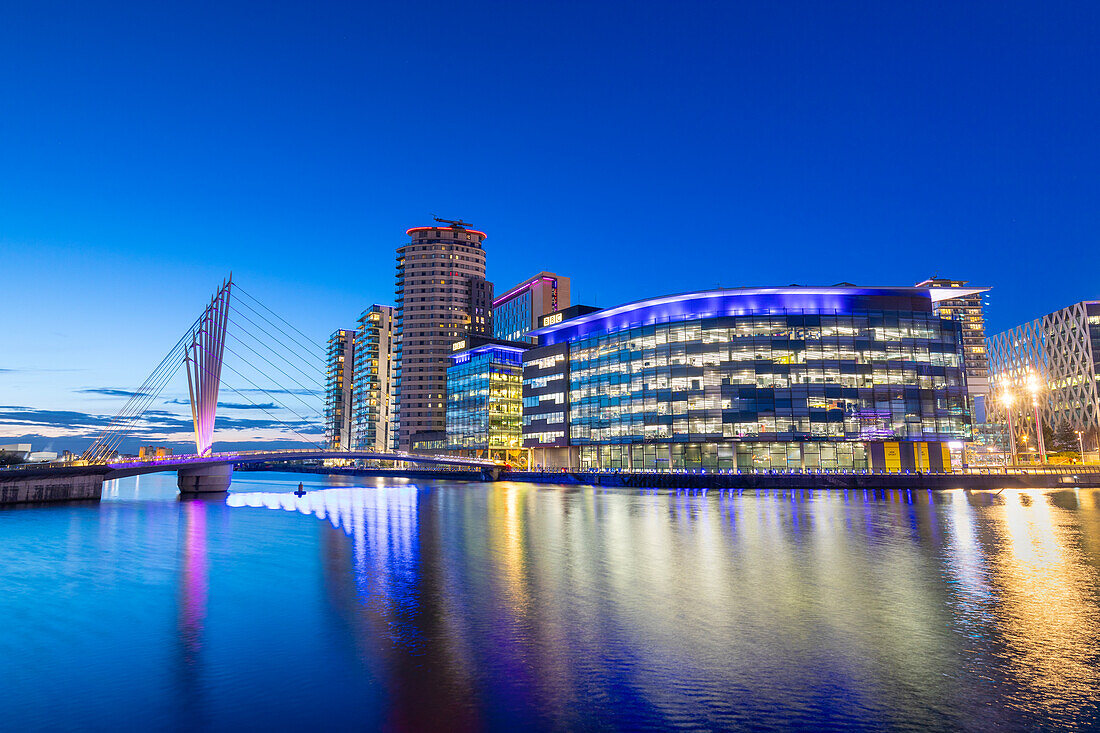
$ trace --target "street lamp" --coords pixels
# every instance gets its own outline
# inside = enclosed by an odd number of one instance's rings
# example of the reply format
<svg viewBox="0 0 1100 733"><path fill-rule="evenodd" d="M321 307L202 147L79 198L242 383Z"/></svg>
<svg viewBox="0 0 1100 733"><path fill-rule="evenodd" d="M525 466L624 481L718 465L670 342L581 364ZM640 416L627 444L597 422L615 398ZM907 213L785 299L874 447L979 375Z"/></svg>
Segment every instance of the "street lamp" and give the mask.
<svg viewBox="0 0 1100 733"><path fill-rule="evenodd" d="M1046 464L1046 454L1044 441L1042 433L1042 424L1039 409L1039 405L1038 394L1041 388L1038 378L1034 372L1029 372L1027 379L1027 389L1031 393L1035 419L1035 425L1037 444L1040 462L1042 464Z"/></svg>
<svg viewBox="0 0 1100 733"><path fill-rule="evenodd" d="M1000 400L1006 411L1008 418L1008 437L1010 445L1012 461L1013 468L1017 462L1017 451L1012 408L1015 398L1013 393L1007 386L1001 393Z"/></svg>
<svg viewBox="0 0 1100 733"><path fill-rule="evenodd" d="M1080 463L1084 464L1083 430L1075 430L1079 441L1080 459Z"/></svg>

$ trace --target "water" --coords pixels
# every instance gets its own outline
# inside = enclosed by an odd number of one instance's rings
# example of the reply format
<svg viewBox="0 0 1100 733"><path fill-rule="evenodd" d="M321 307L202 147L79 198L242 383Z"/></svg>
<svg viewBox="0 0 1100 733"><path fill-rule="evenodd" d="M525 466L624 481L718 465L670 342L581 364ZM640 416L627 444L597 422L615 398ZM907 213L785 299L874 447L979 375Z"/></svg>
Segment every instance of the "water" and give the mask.
<svg viewBox="0 0 1100 733"><path fill-rule="evenodd" d="M172 474L108 483L103 503L0 510L0 720L4 729L327 729L452 730L717 729L1016 730L1100 727L1100 492L1083 490L988 493L865 492L689 492L334 479L296 474L238 473L228 500L178 502ZM301 500L289 494L303 478L309 493Z"/></svg>

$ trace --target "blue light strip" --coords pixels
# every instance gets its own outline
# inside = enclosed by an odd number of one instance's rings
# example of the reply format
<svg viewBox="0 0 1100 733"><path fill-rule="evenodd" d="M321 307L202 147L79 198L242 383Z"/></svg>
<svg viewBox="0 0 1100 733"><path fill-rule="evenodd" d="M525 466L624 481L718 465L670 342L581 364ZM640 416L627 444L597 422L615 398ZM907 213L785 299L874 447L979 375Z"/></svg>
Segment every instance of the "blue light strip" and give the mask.
<svg viewBox="0 0 1100 733"><path fill-rule="evenodd" d="M529 335L541 337L541 345L551 345L597 333L618 331L636 326L694 320L710 317L792 312L821 313L853 312L858 298L907 298L920 300L919 311L931 313L932 300L929 288L903 287L789 287L785 288L751 288L710 290L651 298L603 310L532 331ZM883 306L881 310L900 310Z"/></svg>

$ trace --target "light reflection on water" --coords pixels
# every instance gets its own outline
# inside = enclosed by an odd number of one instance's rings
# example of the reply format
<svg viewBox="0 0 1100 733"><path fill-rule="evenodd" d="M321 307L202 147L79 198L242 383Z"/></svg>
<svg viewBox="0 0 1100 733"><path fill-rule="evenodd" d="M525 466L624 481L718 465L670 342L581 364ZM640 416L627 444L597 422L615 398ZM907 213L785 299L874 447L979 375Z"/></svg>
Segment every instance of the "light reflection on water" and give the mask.
<svg viewBox="0 0 1100 733"><path fill-rule="evenodd" d="M305 477L306 496L291 494L303 475L239 474L227 499L177 502L172 475L108 484L104 503L1 511L0 613L10 622L0 631L0 671L10 694L0 698L0 716L13 728L112 727L121 709L136 726L232 728L352 727L401 729L770 728L954 729L1096 727L1100 685L1100 492L1083 490L988 493L879 491L644 491L509 484L443 484Z"/></svg>

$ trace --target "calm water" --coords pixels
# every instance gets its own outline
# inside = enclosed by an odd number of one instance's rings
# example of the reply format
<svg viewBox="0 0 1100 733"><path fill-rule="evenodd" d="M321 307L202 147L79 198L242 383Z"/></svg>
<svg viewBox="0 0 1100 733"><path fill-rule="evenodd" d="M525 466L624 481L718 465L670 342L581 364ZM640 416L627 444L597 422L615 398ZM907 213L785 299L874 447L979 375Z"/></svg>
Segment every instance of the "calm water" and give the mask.
<svg viewBox="0 0 1100 733"><path fill-rule="evenodd" d="M228 500L179 502L172 474L108 483L103 503L0 510L0 726L7 730L74 728L495 730L860 728L870 730L1098 728L1100 716L1100 492L909 493L687 492L331 479L289 474L238 473ZM309 494L300 500L289 494L304 477Z"/></svg>

